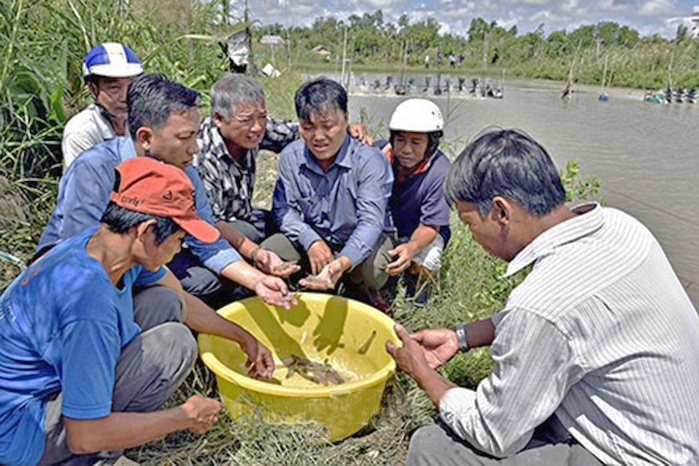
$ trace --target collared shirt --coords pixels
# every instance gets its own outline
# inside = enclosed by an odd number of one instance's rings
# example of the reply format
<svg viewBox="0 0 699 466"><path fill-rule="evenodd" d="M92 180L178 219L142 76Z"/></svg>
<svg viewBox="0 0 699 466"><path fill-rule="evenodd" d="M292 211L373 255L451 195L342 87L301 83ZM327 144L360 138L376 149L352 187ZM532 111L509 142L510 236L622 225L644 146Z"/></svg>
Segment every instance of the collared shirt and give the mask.
<svg viewBox="0 0 699 466"><path fill-rule="evenodd" d="M533 263L530 274L511 294L503 310L492 319L497 328L491 350L496 364L492 375L482 381L475 391L459 388L450 389L440 401L440 415L455 433L477 448L497 457L509 456L525 447L534 429L554 413L572 437L603 463L613 465L699 465L699 318L656 239L640 222L619 211L588 204L577 209L578 216L548 229L527 246L509 263L508 276Z"/></svg>
<svg viewBox="0 0 699 466"><path fill-rule="evenodd" d="M299 244L307 251L313 242L321 239L333 246L341 248L340 254L349 258L353 268L367 258L376 247L383 231L393 231L387 207L393 181L392 171L385 158L377 148L362 144L348 135L332 164L324 171L310 152L303 140L296 141L283 150L279 158L278 177L273 196L273 213L280 230L293 241Z"/></svg>
<svg viewBox="0 0 699 466"><path fill-rule="evenodd" d="M47 246L53 245L99 223L103 213L108 204L110 192L112 191L115 177L114 172L116 166L123 161L136 156L132 139L124 137L119 137L98 145L82 153L71 165L60 180L56 206L42 235L36 249L38 251ZM238 252L222 237L212 244L203 243L190 235L186 235L185 244L201 261L207 267L218 274L230 263L242 259ZM196 170L190 164L184 170L194 187L195 206L198 215L210 224L215 225L202 182Z"/></svg>
<svg viewBox="0 0 699 466"><path fill-rule="evenodd" d="M239 163L230 156L224 140L211 118L207 117L202 123L198 140L200 151L195 157L194 164L202 179L213 214L214 220L230 222L236 220L252 221L255 227L264 230L264 221L258 218L251 218L253 192L256 173L256 157L260 149L280 152L284 147L298 138L298 124L289 121L268 119L266 133L259 146L246 151L243 162Z"/></svg>
<svg viewBox="0 0 699 466"><path fill-rule="evenodd" d="M102 142L115 138L116 134L109 118L105 115L105 111L94 102L83 110L75 115L67 122L63 132L62 141L62 147L64 166L64 171L68 167L79 154L88 149Z"/></svg>

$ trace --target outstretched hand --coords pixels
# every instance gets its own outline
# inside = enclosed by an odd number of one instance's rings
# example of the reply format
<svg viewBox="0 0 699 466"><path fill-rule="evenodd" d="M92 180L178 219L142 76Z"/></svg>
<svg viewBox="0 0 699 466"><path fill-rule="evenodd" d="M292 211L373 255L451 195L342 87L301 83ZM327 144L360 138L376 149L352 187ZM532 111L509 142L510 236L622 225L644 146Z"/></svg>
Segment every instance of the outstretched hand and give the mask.
<svg viewBox="0 0 699 466"><path fill-rule="evenodd" d="M315 290L326 290L334 288L339 280L342 276L344 269L339 260L334 260L325 266L318 275L312 276L312 275L300 280L299 284L304 287Z"/></svg>
<svg viewBox="0 0 699 466"><path fill-rule="evenodd" d="M267 274L279 277L286 277L300 270L300 266L292 262L284 262L276 253L263 249L259 249L255 258L255 266Z"/></svg>
<svg viewBox="0 0 699 466"><path fill-rule="evenodd" d="M389 340L386 341L386 350L394 359L399 369L404 371L413 378L417 379L420 373L429 368L424 349L400 324L395 324L394 329L396 334L403 344L403 347L397 347Z"/></svg>
<svg viewBox="0 0 699 466"><path fill-rule="evenodd" d="M430 368L435 369L439 367L448 361L455 355L458 350L458 344L456 335L453 330L445 328L439 329L426 329L410 335L410 337L422 347L427 362Z"/></svg>
<svg viewBox="0 0 699 466"><path fill-rule="evenodd" d="M296 305L297 301L293 294L290 293L286 284L279 278L266 275L254 286L254 290L259 297L268 305L284 307L282 308L289 310L292 305Z"/></svg>
<svg viewBox="0 0 699 466"><path fill-rule="evenodd" d="M392 262L386 265L386 272L391 276L397 276L411 265L415 253L410 243L403 243L388 251L389 255L397 258Z"/></svg>

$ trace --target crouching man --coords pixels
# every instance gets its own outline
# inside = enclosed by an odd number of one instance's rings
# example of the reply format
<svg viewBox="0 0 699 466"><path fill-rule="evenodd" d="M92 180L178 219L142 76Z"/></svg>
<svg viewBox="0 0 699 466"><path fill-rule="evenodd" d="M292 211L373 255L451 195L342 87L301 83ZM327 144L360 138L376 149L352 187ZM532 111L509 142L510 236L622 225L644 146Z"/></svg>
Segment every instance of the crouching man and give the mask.
<svg viewBox="0 0 699 466"><path fill-rule="evenodd" d="M319 290L334 288L342 277L346 277L353 296L373 304L378 292L388 279L385 269L390 260L388 252L393 246L393 230L387 209L393 178L389 163L377 148L362 144L348 135L347 94L339 83L325 78L321 78L301 86L295 94L295 104L300 123L301 140L288 145L280 156L277 181L273 198L273 213L282 233L273 235L263 243L262 247L273 251L286 261L302 261L304 270L316 276L299 281L302 286Z"/></svg>
<svg viewBox="0 0 699 466"><path fill-rule="evenodd" d="M507 276L531 266L526 279L510 294L504 308L490 319L450 328L426 330L410 335L400 325L395 329L405 345L385 344L400 368L414 378L438 408L443 422L418 429L412 437L406 464L411 466L452 464L505 465L696 465L699 451L699 318L660 246L650 231L635 219L615 209L588 204L568 209L558 171L544 148L530 137L514 130L492 130L475 139L455 161L446 181L446 193L476 241L492 254L508 262ZM473 390L458 387L434 370L461 350L490 344L495 370Z"/></svg>
<svg viewBox="0 0 699 466"><path fill-rule="evenodd" d="M195 433L205 433L216 420L221 407L218 401L195 395L177 407L155 412L182 383L192 368L197 355L196 343L188 327L178 322L167 322L143 330L134 322L131 287L158 283L173 287L188 304L185 322L195 330L208 331L237 341L253 363L254 375L270 378L274 366L269 351L245 330L224 320L196 299L183 293L178 281L163 266L180 248L185 232L201 241L211 243L219 237L219 232L196 215L191 181L182 170L147 157L135 157L117 166L115 189L100 223L58 244L21 274L0 297L0 463L12 465L110 461L119 455L121 449L137 446L183 428Z"/></svg>

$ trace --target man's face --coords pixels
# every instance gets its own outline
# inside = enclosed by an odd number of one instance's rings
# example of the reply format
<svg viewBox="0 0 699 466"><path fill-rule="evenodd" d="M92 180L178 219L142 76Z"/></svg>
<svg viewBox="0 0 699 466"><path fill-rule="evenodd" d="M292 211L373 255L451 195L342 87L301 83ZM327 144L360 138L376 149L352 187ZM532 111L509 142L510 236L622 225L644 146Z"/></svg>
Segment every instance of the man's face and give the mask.
<svg viewBox="0 0 699 466"><path fill-rule="evenodd" d="M394 156L401 166L408 169L412 169L424 160L425 155L429 142L429 136L425 133L397 131L393 138L393 146Z"/></svg>
<svg viewBox="0 0 699 466"><path fill-rule="evenodd" d="M226 122L217 112L213 115L213 121L227 144L231 144L244 149L251 149L257 146L261 141L265 133L267 121L267 114L265 100L255 102L241 102L234 105L232 117Z"/></svg>
<svg viewBox="0 0 699 466"><path fill-rule="evenodd" d="M148 149L152 157L183 169L192 161L194 156L199 150L197 142L197 136L199 129L199 111L195 108L182 113L172 113L162 128L151 130L151 135Z"/></svg>
<svg viewBox="0 0 699 466"><path fill-rule="evenodd" d="M145 234L141 237L142 245L142 252L136 260L139 265L143 266L146 270L155 271L160 267L170 262L173 258L180 250L185 234L184 230L179 230L166 238L160 245L156 245L155 236L153 232L153 227L150 227Z"/></svg>
<svg viewBox="0 0 699 466"><path fill-rule="evenodd" d="M119 78L99 77L96 83L90 84L90 89L96 99L97 103L107 111L113 118L120 119L127 119L127 110L126 99L128 87L132 80L132 77Z"/></svg>
<svg viewBox="0 0 699 466"><path fill-rule="evenodd" d="M470 202L456 201L457 212L461 221L469 228L473 237L488 253L505 260L512 260L506 252L505 241L505 236L501 225L496 219L495 207L491 207L486 217L483 218L475 204Z"/></svg>
<svg viewBox="0 0 699 466"><path fill-rule="evenodd" d="M300 136L304 139L311 153L320 161L330 160L338 153L347 135L348 122L346 113L335 107L328 107L325 111L318 114L314 112L310 114L310 121L301 121L299 129Z"/></svg>

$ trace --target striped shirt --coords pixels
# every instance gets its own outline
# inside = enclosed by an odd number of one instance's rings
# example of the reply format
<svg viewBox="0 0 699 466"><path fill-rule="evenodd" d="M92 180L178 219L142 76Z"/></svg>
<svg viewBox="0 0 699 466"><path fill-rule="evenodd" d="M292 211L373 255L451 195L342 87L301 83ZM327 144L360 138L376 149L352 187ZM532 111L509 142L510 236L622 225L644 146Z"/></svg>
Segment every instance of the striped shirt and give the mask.
<svg viewBox="0 0 699 466"><path fill-rule="evenodd" d="M440 402L440 414L454 432L480 450L498 457L510 456L525 447L536 428L554 413L573 438L605 464L657 465L662 464L699 465L699 318L657 241L642 224L620 211L587 204L573 210L580 215L545 231L519 253L508 266L508 276L533 263L531 274L511 294L503 310L492 318L497 330L491 350L496 365L492 374L481 382L475 391L459 388L449 389Z"/></svg>

